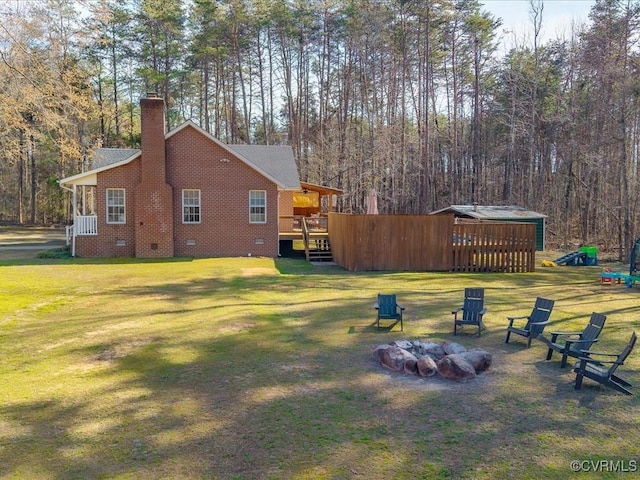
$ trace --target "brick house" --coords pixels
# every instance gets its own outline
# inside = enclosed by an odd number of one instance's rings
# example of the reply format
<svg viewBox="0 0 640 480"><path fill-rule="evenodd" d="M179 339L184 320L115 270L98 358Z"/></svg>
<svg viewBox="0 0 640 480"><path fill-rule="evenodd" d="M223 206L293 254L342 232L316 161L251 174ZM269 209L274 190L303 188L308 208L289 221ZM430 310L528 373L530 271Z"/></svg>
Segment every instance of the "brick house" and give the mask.
<svg viewBox="0 0 640 480"><path fill-rule="evenodd" d="M142 98L141 103L141 149L99 149L94 160L93 169L61 180L59 185L73 193L74 223L68 230L73 255L88 257L104 256L159 257L189 256L200 257L233 256L257 256L276 257L279 253L279 218L293 218L293 194L302 190L291 148L282 146L226 145L190 121L165 134L165 104L161 98Z"/></svg>

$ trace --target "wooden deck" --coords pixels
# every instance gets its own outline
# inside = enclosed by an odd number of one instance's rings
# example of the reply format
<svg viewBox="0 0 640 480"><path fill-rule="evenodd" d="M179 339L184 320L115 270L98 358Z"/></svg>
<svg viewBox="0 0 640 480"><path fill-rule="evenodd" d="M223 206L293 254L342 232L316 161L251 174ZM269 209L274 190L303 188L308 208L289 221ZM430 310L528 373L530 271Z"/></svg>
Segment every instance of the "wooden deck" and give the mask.
<svg viewBox="0 0 640 480"><path fill-rule="evenodd" d="M303 240L304 236L302 231L288 231L284 232L282 230L279 234L279 240ZM310 231L308 236L312 239L321 239L328 238L328 231L324 230L325 231Z"/></svg>
<svg viewBox="0 0 640 480"><path fill-rule="evenodd" d="M303 236L302 231L280 231L279 234L279 239L282 240L302 240Z"/></svg>

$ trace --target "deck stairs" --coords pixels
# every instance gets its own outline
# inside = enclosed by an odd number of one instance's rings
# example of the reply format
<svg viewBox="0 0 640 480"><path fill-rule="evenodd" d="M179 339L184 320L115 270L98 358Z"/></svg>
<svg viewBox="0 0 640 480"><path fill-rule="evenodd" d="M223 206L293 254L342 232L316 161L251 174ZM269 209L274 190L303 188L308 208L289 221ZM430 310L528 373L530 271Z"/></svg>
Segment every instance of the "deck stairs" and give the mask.
<svg viewBox="0 0 640 480"><path fill-rule="evenodd" d="M306 260L312 263L329 263L333 262L333 258L328 231L324 228L310 225L305 217L302 224L302 229Z"/></svg>

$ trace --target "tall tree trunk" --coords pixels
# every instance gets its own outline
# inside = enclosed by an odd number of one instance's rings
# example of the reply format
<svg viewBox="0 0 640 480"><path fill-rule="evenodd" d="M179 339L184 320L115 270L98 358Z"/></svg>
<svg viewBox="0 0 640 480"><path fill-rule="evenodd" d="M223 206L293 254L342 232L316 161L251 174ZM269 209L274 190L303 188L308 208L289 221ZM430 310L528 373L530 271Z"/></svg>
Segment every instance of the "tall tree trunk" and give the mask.
<svg viewBox="0 0 640 480"><path fill-rule="evenodd" d="M36 224L37 192L37 180L38 176L37 171L37 167L35 155L35 140L33 135L29 135L29 145L27 150L28 154L28 158L30 165L31 174L30 175L31 184L30 195L30 224Z"/></svg>
<svg viewBox="0 0 640 480"><path fill-rule="evenodd" d="M25 157L27 156L24 137L25 137L25 132L21 129L19 133L20 137L20 153L17 164L17 194L18 196L16 205L17 209L16 215L19 224L24 224L24 219L23 215L24 209L25 167L24 169Z"/></svg>

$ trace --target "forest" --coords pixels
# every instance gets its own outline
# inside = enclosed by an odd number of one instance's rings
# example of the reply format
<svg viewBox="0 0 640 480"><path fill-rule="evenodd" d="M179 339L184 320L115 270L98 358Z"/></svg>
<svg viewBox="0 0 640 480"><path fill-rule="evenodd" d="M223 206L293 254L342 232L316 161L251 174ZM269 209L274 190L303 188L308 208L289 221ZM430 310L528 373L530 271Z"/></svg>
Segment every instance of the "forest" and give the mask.
<svg viewBox="0 0 640 480"><path fill-rule="evenodd" d="M101 147L136 147L139 143L139 99L150 91L165 98L168 130L190 119L225 143L290 144L298 163L301 180L345 190L337 208L342 212L364 213L369 190L378 191L380 213L426 213L454 204L517 205L548 215L547 244L559 248L589 243L626 260L632 241L640 234L638 187L640 108L640 0L596 0L585 24L572 25L568 33L543 41L544 0L526 1L533 34L514 41L508 49L501 48L505 34L500 20L486 11L479 0L14 0L0 2L0 222L23 224L69 223L69 199L56 180L91 168L92 150Z"/></svg>

